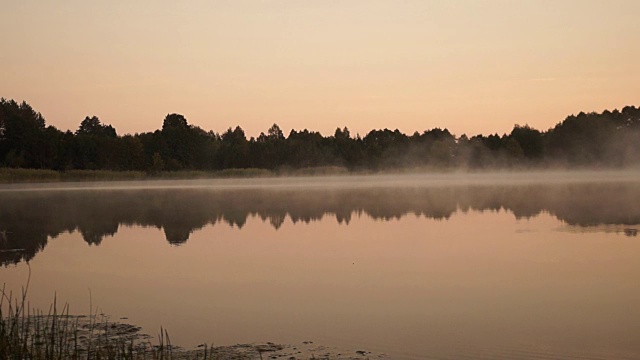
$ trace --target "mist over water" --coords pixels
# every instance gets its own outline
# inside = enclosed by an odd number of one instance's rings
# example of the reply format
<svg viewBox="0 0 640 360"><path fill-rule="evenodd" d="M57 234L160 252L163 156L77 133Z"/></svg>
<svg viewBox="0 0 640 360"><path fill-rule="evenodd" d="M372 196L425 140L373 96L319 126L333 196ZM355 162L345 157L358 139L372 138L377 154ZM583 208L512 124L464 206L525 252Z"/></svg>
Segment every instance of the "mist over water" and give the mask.
<svg viewBox="0 0 640 360"><path fill-rule="evenodd" d="M73 184L21 185L7 186L0 194L3 206L0 210L0 228L3 232L0 259L4 264L31 259L46 246L48 239L64 232L78 231L88 244L100 244L104 238L115 234L122 225L162 228L167 242L177 245L187 242L191 234L205 226L223 223L240 228L252 217L258 217L277 229L288 219L294 223L320 221L326 217L333 217L340 223L348 224L353 217L365 216L382 221L401 218L410 214L427 218L446 220L457 212L504 210L517 218L530 218L545 212L571 226L614 229L630 236L636 236L640 217L638 174L626 172L612 173L587 172L577 173L550 173L465 174L286 178L140 182Z"/></svg>
<svg viewBox="0 0 640 360"><path fill-rule="evenodd" d="M127 317L152 333L160 325L168 327L177 343L192 347L213 335L218 343L269 341L292 343L307 340L389 353L392 358L541 358L632 358L640 356L638 332L640 292L636 279L640 276L638 231L640 222L640 172L587 172L492 173L275 178L84 184L3 185L0 191L0 273L11 289L20 289L28 261L34 274L31 292L34 303L46 308L54 292L82 313L89 288L106 313Z"/></svg>

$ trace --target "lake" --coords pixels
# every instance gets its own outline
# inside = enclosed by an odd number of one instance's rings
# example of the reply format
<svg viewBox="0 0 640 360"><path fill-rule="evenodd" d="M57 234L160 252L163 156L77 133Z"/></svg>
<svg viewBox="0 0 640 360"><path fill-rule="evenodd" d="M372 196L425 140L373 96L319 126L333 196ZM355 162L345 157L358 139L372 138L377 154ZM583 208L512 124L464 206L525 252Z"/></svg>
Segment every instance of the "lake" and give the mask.
<svg viewBox="0 0 640 360"><path fill-rule="evenodd" d="M47 310L55 295L58 303L69 302L72 314L89 313L90 304L105 313L143 327L146 332L155 335L161 326L169 330L172 342L190 348L204 342L220 345L264 341L292 344L308 341L344 349L370 351L394 359L640 359L640 175L636 172L529 173L355 176L248 179L24 185L0 185L0 284L17 294L31 273L28 296L31 306Z"/></svg>

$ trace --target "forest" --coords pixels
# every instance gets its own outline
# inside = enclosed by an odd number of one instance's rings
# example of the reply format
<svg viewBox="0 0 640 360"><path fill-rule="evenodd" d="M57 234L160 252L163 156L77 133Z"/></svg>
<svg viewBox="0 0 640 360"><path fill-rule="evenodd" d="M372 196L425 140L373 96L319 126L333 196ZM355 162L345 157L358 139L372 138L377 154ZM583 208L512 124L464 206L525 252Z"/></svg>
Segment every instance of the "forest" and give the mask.
<svg viewBox="0 0 640 360"><path fill-rule="evenodd" d="M183 115L172 113L163 118L161 129L142 133L119 135L114 127L102 122L97 116L87 116L75 131L62 131L46 123L44 117L27 103L1 98L0 103L0 168L49 169L59 171L82 170L143 171L151 174L160 172L188 170L209 171L232 169L262 169L273 170L321 167L338 167L353 171L378 171L398 169L446 169L541 168L556 167L579 168L589 167L618 168L640 165L640 108L628 106L618 110L570 115L551 129L541 131L526 125L515 125L510 133L468 136L451 134L447 129L435 128L407 135L397 130L372 130L364 136L351 134L347 127L336 129L333 135L325 136L313 130L292 130L286 136L276 123L257 137L248 138L240 125L220 133L208 131L189 123Z"/></svg>

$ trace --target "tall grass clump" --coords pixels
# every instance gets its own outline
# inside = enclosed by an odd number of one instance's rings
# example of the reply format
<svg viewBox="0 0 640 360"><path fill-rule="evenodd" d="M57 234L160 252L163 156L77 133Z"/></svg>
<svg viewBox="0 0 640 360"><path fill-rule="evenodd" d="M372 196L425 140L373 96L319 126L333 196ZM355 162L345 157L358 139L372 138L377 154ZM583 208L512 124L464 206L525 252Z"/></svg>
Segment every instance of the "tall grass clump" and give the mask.
<svg viewBox="0 0 640 360"><path fill-rule="evenodd" d="M158 337L158 344L154 345L146 337L138 334L139 328L129 325L109 322L104 315L98 316L97 312L86 316L70 316L68 303L59 310L55 296L47 312L31 309L27 298L28 280L27 286L23 287L20 294L16 295L6 291L4 284L0 292L0 360L56 360L69 359L104 360L117 359L136 360L140 359L161 360L171 360L175 358L168 332L162 328Z"/></svg>

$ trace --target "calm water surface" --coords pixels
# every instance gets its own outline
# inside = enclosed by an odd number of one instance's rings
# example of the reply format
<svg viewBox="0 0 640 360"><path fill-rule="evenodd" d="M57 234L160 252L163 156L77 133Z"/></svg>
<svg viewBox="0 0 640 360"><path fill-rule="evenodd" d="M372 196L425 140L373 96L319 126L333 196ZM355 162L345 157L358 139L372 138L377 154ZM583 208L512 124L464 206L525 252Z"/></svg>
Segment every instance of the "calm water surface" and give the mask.
<svg viewBox="0 0 640 360"><path fill-rule="evenodd" d="M523 175L503 178L439 176L364 177L192 182L94 186L68 184L42 187L5 186L0 193L0 283L17 292L27 279L29 263L32 272L29 292L30 306L48 309L55 292L59 302L69 302L73 313L88 313L90 294L94 305L116 318L123 317L154 335L161 326L168 328L173 342L190 348L200 343L230 344L261 341L295 344L306 340L347 349L383 352L395 359L449 359L472 358L545 359L549 358L640 359L640 177L582 174L569 176Z"/></svg>

